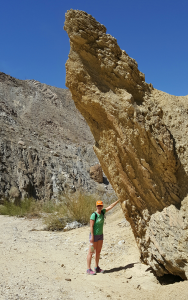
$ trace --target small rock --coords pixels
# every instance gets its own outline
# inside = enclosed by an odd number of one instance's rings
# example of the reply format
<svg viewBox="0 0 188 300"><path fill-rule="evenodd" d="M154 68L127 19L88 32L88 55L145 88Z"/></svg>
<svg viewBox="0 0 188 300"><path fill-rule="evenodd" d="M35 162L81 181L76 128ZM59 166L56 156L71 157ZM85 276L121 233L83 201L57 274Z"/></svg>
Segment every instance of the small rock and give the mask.
<svg viewBox="0 0 188 300"><path fill-rule="evenodd" d="M68 231L74 229L79 228L83 226L82 224L76 221L75 221L71 223L67 223L67 225L65 226L63 231Z"/></svg>
<svg viewBox="0 0 188 300"><path fill-rule="evenodd" d="M56 152L54 152L53 155L57 157L60 157L60 153Z"/></svg>
<svg viewBox="0 0 188 300"><path fill-rule="evenodd" d="M121 245L125 243L125 242L126 241L122 240L118 242L118 245Z"/></svg>
<svg viewBox="0 0 188 300"><path fill-rule="evenodd" d="M129 227L130 225L130 223L125 219L122 220L122 221L118 223L118 226L123 227Z"/></svg>
<svg viewBox="0 0 188 300"><path fill-rule="evenodd" d="M68 278L64 279L67 281L71 281L72 280Z"/></svg>
<svg viewBox="0 0 188 300"><path fill-rule="evenodd" d="M61 267L64 267L66 265L62 264Z"/></svg>
<svg viewBox="0 0 188 300"><path fill-rule="evenodd" d="M18 144L24 146L25 146L25 143L24 142L20 140L19 142L18 140Z"/></svg>
<svg viewBox="0 0 188 300"><path fill-rule="evenodd" d="M132 277L132 275L128 275L126 276L125 274L126 279L131 279Z"/></svg>

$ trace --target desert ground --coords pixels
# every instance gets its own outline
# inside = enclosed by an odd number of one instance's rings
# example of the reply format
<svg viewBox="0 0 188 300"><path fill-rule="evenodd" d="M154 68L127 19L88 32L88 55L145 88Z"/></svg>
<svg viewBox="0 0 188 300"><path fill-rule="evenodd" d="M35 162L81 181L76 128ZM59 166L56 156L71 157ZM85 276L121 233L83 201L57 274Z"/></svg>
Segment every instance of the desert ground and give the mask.
<svg viewBox="0 0 188 300"><path fill-rule="evenodd" d="M104 244L101 254L100 267L104 269L105 273L92 276L86 274L86 259L89 243L88 241L89 229L88 225L83 227L66 232L53 232L45 231L41 219L29 219L4 216L0 215L0 226L1 230L0 243L0 273L1 277L0 288L0 299L5 300L38 300L47 299L51 300L82 299L146 299L150 300L158 299L163 300L188 299L188 281L176 282L172 284L160 284L149 267L140 263L139 258L139 252L132 233L131 228L124 218L119 205L107 216L104 227ZM94 266L94 259L92 262L92 269Z"/></svg>

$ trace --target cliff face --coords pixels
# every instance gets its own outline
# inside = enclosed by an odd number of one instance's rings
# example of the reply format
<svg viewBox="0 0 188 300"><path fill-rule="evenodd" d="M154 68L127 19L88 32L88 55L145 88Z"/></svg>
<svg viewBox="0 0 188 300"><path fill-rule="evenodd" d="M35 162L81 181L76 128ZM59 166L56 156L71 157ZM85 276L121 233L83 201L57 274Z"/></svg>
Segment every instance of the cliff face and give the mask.
<svg viewBox="0 0 188 300"><path fill-rule="evenodd" d="M66 85L70 90L76 106L86 120L95 139L94 150L99 160L103 170L113 187L122 204L122 208L126 217L131 224L140 252L142 261L150 265L159 276L168 273L176 274L186 279L188 275L187 224L187 205L188 179L187 174L188 168L187 159L188 155L187 146L187 128L188 97L175 97L154 89L152 85L145 82L144 74L139 71L136 62L120 49L115 38L106 33L106 28L85 12L71 10L66 13L65 28L69 36L71 48L66 66Z"/></svg>
<svg viewBox="0 0 188 300"><path fill-rule="evenodd" d="M107 184L98 184L90 178L90 167L98 162L92 147L93 138L85 121L75 107L69 91L49 86L33 80L19 80L0 72L0 201L5 197L11 197L13 201L32 196L36 199L47 199L56 198L59 193L73 192L81 188L90 193L98 193L102 195L107 193L108 198L108 191L113 195L113 189Z"/></svg>

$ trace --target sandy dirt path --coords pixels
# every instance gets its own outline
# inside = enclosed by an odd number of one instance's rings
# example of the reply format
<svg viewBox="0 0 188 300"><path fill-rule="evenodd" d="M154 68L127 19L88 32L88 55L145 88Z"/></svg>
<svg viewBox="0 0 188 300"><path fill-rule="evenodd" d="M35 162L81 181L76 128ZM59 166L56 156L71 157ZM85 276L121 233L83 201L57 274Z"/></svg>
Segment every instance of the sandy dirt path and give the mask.
<svg viewBox="0 0 188 300"><path fill-rule="evenodd" d="M50 232L42 230L44 226L41 221L42 220L17 218L5 216L0 216L0 273L1 277L0 288L0 299L5 300L19 300L26 299L31 300L52 299L56 300L77 299L144 299L153 300L158 299L163 300L188 299L188 281L175 283L170 285L160 285L148 267L139 262L139 254L130 226L126 228L120 208L116 208L114 212L107 216L106 223L104 227L104 244L101 255L100 265L107 273L92 276L86 275L86 260L88 245L89 226L87 226L67 232ZM91 265L94 267L94 260Z"/></svg>

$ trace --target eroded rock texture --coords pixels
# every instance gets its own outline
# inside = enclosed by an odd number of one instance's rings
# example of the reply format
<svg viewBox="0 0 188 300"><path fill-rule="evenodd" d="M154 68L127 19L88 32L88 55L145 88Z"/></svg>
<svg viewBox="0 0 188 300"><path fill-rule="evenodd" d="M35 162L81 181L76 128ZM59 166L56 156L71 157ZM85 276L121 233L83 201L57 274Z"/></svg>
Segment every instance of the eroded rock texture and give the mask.
<svg viewBox="0 0 188 300"><path fill-rule="evenodd" d="M76 108L72 99L69 91L46 85L34 80L19 80L0 72L0 204L7 198L17 202L26 197L33 197L38 200L47 199L56 199L59 194L69 193L78 190L82 190L93 194L98 193L102 199L104 194L106 198L114 197L114 193L110 184L98 183L90 178L90 167L98 162L92 147L93 142L93 138L87 125L84 119Z"/></svg>
<svg viewBox="0 0 188 300"><path fill-rule="evenodd" d="M98 164L95 165L90 167L90 177L94 180L99 183L103 183L103 172L101 166Z"/></svg>
<svg viewBox="0 0 188 300"><path fill-rule="evenodd" d="M150 265L158 276L168 273L179 275L183 278L188 278L188 261L187 201L188 182L187 173L188 167L187 160L188 154L187 149L187 128L188 124L187 117L188 107L187 103L188 97L175 97L154 89L152 85L145 82L144 74L139 71L136 61L128 56L126 52L120 49L115 38L106 33L106 28L85 12L71 10L66 13L65 28L69 36L71 48L66 66L67 75L66 80L66 86L70 89L75 104L86 120L95 139L94 150L106 175L113 187L122 204L122 208L127 219L131 224L141 255L141 260Z"/></svg>

